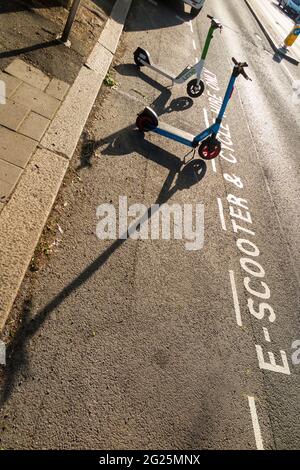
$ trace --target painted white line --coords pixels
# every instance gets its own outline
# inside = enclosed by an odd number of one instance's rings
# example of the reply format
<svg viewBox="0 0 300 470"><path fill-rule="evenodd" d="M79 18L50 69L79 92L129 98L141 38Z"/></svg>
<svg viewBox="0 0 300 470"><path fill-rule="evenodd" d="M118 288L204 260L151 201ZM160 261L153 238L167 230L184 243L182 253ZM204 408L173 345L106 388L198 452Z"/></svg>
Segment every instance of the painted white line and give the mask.
<svg viewBox="0 0 300 470"><path fill-rule="evenodd" d="M211 160L211 162L212 168L215 173L217 172L216 163L215 159Z"/></svg>
<svg viewBox="0 0 300 470"><path fill-rule="evenodd" d="M195 63L197 64L199 61L198 57L195 57Z"/></svg>
<svg viewBox="0 0 300 470"><path fill-rule="evenodd" d="M205 123L206 127L209 127L209 123L208 114L206 108L203 108L204 116Z"/></svg>
<svg viewBox="0 0 300 470"><path fill-rule="evenodd" d="M267 328L265 327L263 327L264 336L266 341L269 342L271 342L269 333Z"/></svg>
<svg viewBox="0 0 300 470"><path fill-rule="evenodd" d="M281 62L282 67L283 67L289 76L292 82L292 85L295 81L295 80L293 76L286 65L285 64Z"/></svg>
<svg viewBox="0 0 300 470"><path fill-rule="evenodd" d="M229 273L232 291L234 306L236 318L236 323L237 321L238 326L242 326L242 322L240 309L238 296L237 293L236 285L234 276L234 272L231 270L229 270Z"/></svg>
<svg viewBox="0 0 300 470"><path fill-rule="evenodd" d="M145 105L143 106L147 105L147 103L141 99L128 93L124 91L119 89L120 88L113 88L114 91L119 94L131 100L139 103Z"/></svg>
<svg viewBox="0 0 300 470"><path fill-rule="evenodd" d="M194 38L193 40L193 47L195 51L196 49L196 44Z"/></svg>
<svg viewBox="0 0 300 470"><path fill-rule="evenodd" d="M189 22L190 27L192 34L194 31L193 30L193 26L191 20Z"/></svg>
<svg viewBox="0 0 300 470"><path fill-rule="evenodd" d="M206 128L208 128L210 124L209 123L208 115L207 112L206 108L203 108L204 116L204 117ZM216 166L216 162L214 158L212 161L211 159L211 162L212 168L215 173L217 172Z"/></svg>
<svg viewBox="0 0 300 470"><path fill-rule="evenodd" d="M264 450L262 439L261 432L258 420L258 417L256 409L255 401L254 397L250 396L248 396L248 400L251 416L253 428L255 439L257 450Z"/></svg>
<svg viewBox="0 0 300 470"><path fill-rule="evenodd" d="M217 198L219 211L221 224L223 230L226 231L227 231L225 220L223 206L222 202L220 198Z"/></svg>
<svg viewBox="0 0 300 470"><path fill-rule="evenodd" d="M157 2L154 0L149 0L147 1L155 6L157 6Z"/></svg>

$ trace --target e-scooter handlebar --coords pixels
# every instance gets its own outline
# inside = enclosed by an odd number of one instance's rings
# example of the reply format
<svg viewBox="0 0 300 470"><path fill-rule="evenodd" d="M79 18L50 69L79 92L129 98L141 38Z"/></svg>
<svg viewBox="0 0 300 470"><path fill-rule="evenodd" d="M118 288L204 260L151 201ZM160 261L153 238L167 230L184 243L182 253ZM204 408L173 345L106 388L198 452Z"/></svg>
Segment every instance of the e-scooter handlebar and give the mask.
<svg viewBox="0 0 300 470"><path fill-rule="evenodd" d="M248 67L248 64L245 62L239 62L233 57L232 56L232 60L235 66L237 76L238 75L240 74L247 80L253 81L252 80L247 74L245 70L246 67Z"/></svg>
<svg viewBox="0 0 300 470"><path fill-rule="evenodd" d="M223 27L221 23L221 22L212 16L211 15L207 15L208 18L211 19L212 25L213 26L217 29L218 27L221 31Z"/></svg>

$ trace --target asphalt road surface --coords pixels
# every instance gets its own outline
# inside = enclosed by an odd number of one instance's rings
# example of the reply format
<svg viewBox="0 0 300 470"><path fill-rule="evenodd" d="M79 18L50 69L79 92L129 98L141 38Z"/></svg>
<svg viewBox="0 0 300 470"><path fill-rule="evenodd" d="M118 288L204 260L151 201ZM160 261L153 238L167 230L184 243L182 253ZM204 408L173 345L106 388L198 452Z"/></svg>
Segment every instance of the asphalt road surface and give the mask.
<svg viewBox="0 0 300 470"><path fill-rule="evenodd" d="M293 28L295 23L295 17L292 16L290 12L285 11L279 4L278 0L266 0L262 2L256 0L252 0L256 8L259 8L260 13L263 17L266 25L272 32L274 37L283 40L286 38ZM297 39L291 47L290 46L290 51L294 57L300 60L300 43Z"/></svg>
<svg viewBox="0 0 300 470"><path fill-rule="evenodd" d="M291 73L297 77L297 69L277 61L245 3L240 0L210 0L198 18L190 21L176 2L139 0L133 3L111 75L117 83L115 87L102 89L86 127L69 175L56 205L55 220L63 232L44 266L24 281L14 312L24 314L25 323L11 344L2 390L1 448L196 449L297 449L300 444L300 357L299 308L300 226L299 103L293 97ZM144 227L155 219L147 210L153 203L163 207L192 208L201 224L204 209L204 244L200 235L196 250L188 249L189 236L138 240L131 239L99 240L102 204L109 203L116 208L117 226L120 197L127 197L128 206L139 203ZM219 100L224 94L232 68L231 56L248 63L252 82L239 78L221 129L222 153L218 159L205 165L196 155L193 163L187 147L154 134L137 132L134 125L137 113L146 105L152 105L163 121L196 134L214 119ZM224 25L223 34L216 33L206 62L204 95L190 102L184 85L167 88L169 81L149 69L138 70L133 61L133 52L138 45L148 48L153 60L175 74L199 58L209 24L207 13L220 17Z"/></svg>

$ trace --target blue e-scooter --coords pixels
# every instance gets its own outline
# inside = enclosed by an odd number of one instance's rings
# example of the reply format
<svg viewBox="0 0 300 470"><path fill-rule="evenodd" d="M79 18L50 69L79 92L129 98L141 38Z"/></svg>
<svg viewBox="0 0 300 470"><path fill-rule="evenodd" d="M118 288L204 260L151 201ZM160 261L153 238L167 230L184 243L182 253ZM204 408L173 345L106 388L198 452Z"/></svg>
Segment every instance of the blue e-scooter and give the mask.
<svg viewBox="0 0 300 470"><path fill-rule="evenodd" d="M214 124L195 136L187 132L183 131L165 123L160 123L157 115L150 107L146 107L138 116L136 120L136 125L140 132L144 132L151 131L195 149L195 148L199 146L198 152L201 158L208 160L216 158L219 154L221 150L221 143L216 137L220 128L227 106L233 92L236 79L241 74L245 79L250 80L244 69L249 64L238 62L233 58L232 59L234 65L233 69L224 98L218 115Z"/></svg>

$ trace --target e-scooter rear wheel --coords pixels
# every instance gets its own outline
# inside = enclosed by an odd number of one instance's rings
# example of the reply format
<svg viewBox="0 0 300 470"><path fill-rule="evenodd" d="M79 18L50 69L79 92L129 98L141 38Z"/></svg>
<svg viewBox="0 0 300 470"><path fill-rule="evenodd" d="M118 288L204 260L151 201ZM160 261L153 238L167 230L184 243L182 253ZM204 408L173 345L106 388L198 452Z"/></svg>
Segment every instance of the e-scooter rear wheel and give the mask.
<svg viewBox="0 0 300 470"><path fill-rule="evenodd" d="M158 120L155 113L151 110L149 110L146 108L143 112L138 115L136 121L136 125L140 132L144 132L149 131L157 127L158 125Z"/></svg>
<svg viewBox="0 0 300 470"><path fill-rule="evenodd" d="M211 160L215 158L220 154L221 148L221 143L215 138L209 137L203 141L199 147L198 154L199 152L199 156L205 160Z"/></svg>
<svg viewBox="0 0 300 470"><path fill-rule="evenodd" d="M191 98L195 98L200 96L203 94L204 90L204 84L202 80L201 79L199 85L197 85L197 79L192 79L187 85L187 93Z"/></svg>

